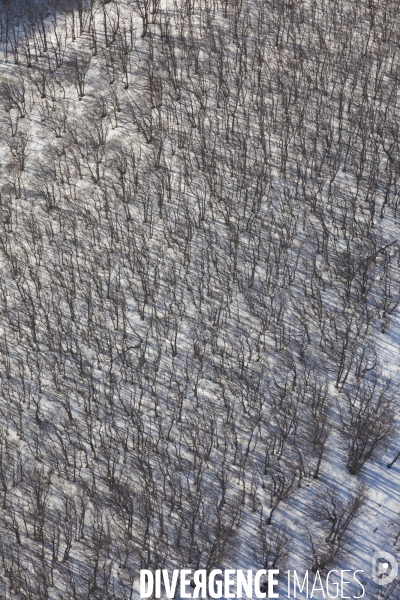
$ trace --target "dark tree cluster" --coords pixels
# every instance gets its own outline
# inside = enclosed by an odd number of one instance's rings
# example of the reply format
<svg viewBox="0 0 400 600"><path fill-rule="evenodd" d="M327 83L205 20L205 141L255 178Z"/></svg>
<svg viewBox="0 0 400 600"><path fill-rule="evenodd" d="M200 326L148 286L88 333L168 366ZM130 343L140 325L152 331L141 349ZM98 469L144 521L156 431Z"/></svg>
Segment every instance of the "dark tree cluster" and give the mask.
<svg viewBox="0 0 400 600"><path fill-rule="evenodd" d="M221 568L243 544L260 569L284 565L290 551L291 530L274 524L278 513L303 485L319 486L331 439L343 453L349 481L386 447L395 432L396 396L381 364L377 340L390 336L392 316L400 301L399 244L400 7L397 0L167 0L82 0L17 3L1 2L0 129L1 133L0 246L0 579L3 597L34 600L133 599L137 594L138 569ZM327 568L347 546L351 522L359 515L367 493L361 485L347 499L331 488L305 525L311 568ZM256 524L257 536L249 541L241 531L250 521Z"/></svg>

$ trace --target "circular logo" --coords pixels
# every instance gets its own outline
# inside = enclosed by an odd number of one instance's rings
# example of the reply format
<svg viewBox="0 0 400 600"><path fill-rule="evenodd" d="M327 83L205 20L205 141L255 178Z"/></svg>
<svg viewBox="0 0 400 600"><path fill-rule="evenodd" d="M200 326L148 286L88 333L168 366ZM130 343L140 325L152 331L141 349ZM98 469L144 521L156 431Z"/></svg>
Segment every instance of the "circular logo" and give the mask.
<svg viewBox="0 0 400 600"><path fill-rule="evenodd" d="M391 583L398 576L398 564L396 558L390 553L383 551L379 551L374 554L372 558L372 578L375 583L382 586Z"/></svg>

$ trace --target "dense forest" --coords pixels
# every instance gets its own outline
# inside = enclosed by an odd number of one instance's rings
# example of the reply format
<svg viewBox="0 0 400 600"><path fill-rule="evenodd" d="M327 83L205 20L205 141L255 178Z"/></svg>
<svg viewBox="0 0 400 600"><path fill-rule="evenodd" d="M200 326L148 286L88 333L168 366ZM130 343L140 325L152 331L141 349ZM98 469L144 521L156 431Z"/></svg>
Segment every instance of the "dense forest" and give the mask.
<svg viewBox="0 0 400 600"><path fill-rule="evenodd" d="M398 581L380 590L370 579L370 558L376 549L395 553L400 543L399 343L400 93L400 5L398 0L94 0L18 2L2 0L0 22L0 598L4 600L129 600L138 597L139 569L287 568L325 572L337 567L364 569L365 598L400 598Z"/></svg>

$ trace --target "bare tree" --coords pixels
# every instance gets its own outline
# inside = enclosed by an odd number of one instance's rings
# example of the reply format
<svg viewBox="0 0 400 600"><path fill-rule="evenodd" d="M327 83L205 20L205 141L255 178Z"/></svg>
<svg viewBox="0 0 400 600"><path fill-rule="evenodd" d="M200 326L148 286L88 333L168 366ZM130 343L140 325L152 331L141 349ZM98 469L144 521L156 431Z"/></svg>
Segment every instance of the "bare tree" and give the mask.
<svg viewBox="0 0 400 600"><path fill-rule="evenodd" d="M382 386L376 376L370 381L364 379L356 386L351 386L344 390L346 401L346 407L341 413L343 429L342 433L348 444L348 454L347 467L352 475L358 473L366 461L378 454L384 448L395 432L395 424L393 416L393 397L391 391L391 383L387 380Z"/></svg>

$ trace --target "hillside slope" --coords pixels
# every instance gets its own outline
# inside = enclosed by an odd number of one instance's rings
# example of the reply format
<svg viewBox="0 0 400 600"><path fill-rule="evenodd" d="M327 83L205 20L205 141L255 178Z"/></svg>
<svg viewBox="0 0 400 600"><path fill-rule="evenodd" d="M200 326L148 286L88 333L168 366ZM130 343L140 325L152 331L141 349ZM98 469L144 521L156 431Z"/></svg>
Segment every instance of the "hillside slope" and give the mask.
<svg viewBox="0 0 400 600"><path fill-rule="evenodd" d="M0 330L0 580L3 599L137 599L139 569L277 568L326 573L331 569L364 569L365 598L378 598L378 587L371 580L371 556L380 549L395 554L400 530L400 460L387 468L399 451L399 192L400 162L399 143L400 19L398 2L369 0L241 1L78 0L70 3L2 3L0 86ZM382 592L386 598L400 598L396 581Z"/></svg>

